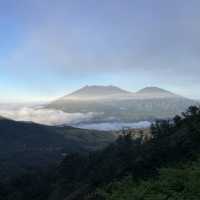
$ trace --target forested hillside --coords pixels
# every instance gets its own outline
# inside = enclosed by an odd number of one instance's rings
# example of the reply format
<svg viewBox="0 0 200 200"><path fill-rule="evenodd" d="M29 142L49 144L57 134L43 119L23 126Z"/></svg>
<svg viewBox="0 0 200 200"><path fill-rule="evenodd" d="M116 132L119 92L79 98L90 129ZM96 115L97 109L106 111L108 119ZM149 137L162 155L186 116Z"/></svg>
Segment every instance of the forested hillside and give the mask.
<svg viewBox="0 0 200 200"><path fill-rule="evenodd" d="M200 186L200 164L199 160L192 163L188 163L186 164L180 163L177 166L169 168L161 168L159 171L159 176L155 178L147 179L149 180L134 181L132 177L127 177L120 181L117 181L111 184L110 184L103 188L97 190L95 194L87 199L95 199L118 200L131 200L129 199L138 200L195 200L200 199L200 194L199 190Z"/></svg>
<svg viewBox="0 0 200 200"><path fill-rule="evenodd" d="M49 126L41 125L29 122L18 122L2 118L0 120L0 178L7 178L16 174L20 174L22 172L27 168L42 168L46 167L51 164L55 165L55 164L60 162L64 157L65 155L76 152L81 153L90 151L94 151L100 148L103 148L107 145L113 142L116 138L114 134L109 132L101 132L93 130L86 130L70 127L63 127Z"/></svg>
<svg viewBox="0 0 200 200"><path fill-rule="evenodd" d="M103 150L83 155L79 154L71 154L67 156L60 165L45 172L32 172L16 178L6 184L2 184L0 193L3 200L26 200L78 200L82 199L87 200L98 200L124 199L122 200L135 199L141 200L152 199L161 200L168 199L172 200L179 199L199 199L198 189L200 184L198 179L200 172L198 159L200 155L200 108L196 107L191 107L181 116L176 116L173 120L167 121L158 121L151 126L152 139L144 140L141 139L133 140L131 135L126 133L119 137L117 141Z"/></svg>

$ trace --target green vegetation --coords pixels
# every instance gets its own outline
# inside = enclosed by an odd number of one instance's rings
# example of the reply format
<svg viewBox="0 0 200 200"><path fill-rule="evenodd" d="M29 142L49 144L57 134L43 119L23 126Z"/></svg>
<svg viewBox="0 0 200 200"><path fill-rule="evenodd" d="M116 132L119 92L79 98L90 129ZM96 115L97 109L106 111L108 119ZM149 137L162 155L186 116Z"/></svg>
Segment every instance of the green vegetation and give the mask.
<svg viewBox="0 0 200 200"><path fill-rule="evenodd" d="M190 165L179 166L172 168L163 168L159 171L159 175L157 178L144 181L144 180L139 182L135 182L131 176L121 181L116 182L109 185L104 188L97 190L90 198L94 199L94 195L95 196L102 199L111 200L131 200L129 199L136 200L195 200L200 199L200 161L194 163Z"/></svg>
<svg viewBox="0 0 200 200"><path fill-rule="evenodd" d="M3 183L0 192L1 199L6 200L78 200L127 200L131 199L140 200L198 200L200 194L198 190L200 183L200 165L198 160L200 156L200 108L192 106L181 116L177 116L172 120L162 120L155 123L151 126L152 139L144 141L140 139L133 140L130 134L125 133L117 139L117 141L104 149L86 154L75 153L67 155L60 165L50 168L46 171L40 172L35 171L13 179L7 183Z"/></svg>

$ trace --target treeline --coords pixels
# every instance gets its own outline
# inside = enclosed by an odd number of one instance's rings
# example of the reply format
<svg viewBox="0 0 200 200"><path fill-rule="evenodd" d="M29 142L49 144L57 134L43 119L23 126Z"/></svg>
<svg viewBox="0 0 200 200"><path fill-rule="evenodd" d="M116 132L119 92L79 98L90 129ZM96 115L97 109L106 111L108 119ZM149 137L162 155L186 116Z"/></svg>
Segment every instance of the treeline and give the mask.
<svg viewBox="0 0 200 200"><path fill-rule="evenodd" d="M152 136L151 140L144 141L140 139L133 140L131 134L124 134L118 138L116 142L110 145L103 150L87 154L69 154L58 167L49 169L48 173L44 172L43 173L33 172L24 175L1 185L0 188L0 197L4 200L60 200L74 200L83 199L88 200L109 199L109 190L112 195L112 189L104 189L114 182L120 183L126 176L133 181L133 185L142 181L152 180L159 175L159 169L165 167L176 167L177 163L190 162L194 161L198 158L200 151L200 108L193 106L180 116L176 116L173 120L162 120L152 124L151 130ZM100 190L96 188L105 188ZM117 191L115 189L113 193Z"/></svg>

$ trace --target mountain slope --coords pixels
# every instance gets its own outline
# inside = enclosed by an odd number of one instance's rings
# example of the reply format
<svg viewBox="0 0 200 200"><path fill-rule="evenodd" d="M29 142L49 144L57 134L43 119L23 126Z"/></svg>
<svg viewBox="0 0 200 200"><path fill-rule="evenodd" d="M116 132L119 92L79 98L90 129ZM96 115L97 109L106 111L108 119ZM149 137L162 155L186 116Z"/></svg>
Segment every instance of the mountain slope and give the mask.
<svg viewBox="0 0 200 200"><path fill-rule="evenodd" d="M33 123L17 122L10 120L5 119L1 119L0 122L0 171L4 173L8 170L13 172L17 171L21 171L25 167L40 167L45 166L53 162L56 162L61 160L65 154L76 152L86 152L95 150L104 147L111 142L115 141L115 136L111 133L105 132L93 131L78 129L70 127L60 127L46 126ZM0 177L2 175L0 172Z"/></svg>

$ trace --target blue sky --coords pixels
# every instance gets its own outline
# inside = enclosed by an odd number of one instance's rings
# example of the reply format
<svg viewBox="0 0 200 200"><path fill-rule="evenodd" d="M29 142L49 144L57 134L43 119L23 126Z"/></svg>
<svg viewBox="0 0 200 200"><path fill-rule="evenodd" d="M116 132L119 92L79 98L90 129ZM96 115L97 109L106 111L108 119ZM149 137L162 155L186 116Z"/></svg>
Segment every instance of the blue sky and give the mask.
<svg viewBox="0 0 200 200"><path fill-rule="evenodd" d="M159 86L191 98L200 98L199 88L200 84L200 38L200 28L199 24L200 18L200 0L194 0L100 0L4 0L0 0L0 7L0 101L30 101L54 99L85 85L116 85L126 89L134 91L146 86Z"/></svg>

